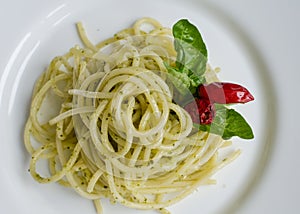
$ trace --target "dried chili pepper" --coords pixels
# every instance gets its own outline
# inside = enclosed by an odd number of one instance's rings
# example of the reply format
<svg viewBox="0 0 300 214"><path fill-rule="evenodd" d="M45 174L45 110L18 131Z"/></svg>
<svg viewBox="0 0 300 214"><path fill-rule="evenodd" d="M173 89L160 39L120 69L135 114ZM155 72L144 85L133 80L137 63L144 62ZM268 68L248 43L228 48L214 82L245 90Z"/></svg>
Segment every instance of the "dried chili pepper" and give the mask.
<svg viewBox="0 0 300 214"><path fill-rule="evenodd" d="M213 119L215 115L215 108L213 104L208 100L207 99L203 99L195 98L195 100L194 101L187 104L184 108L190 115L194 123L206 125L212 123Z"/></svg>
<svg viewBox="0 0 300 214"><path fill-rule="evenodd" d="M250 92L244 87L240 85L232 83L215 82L213 83L200 85L197 90L198 94L199 95L195 98L195 102L190 102L184 107L186 111L190 114L192 119L194 123L206 125L212 123L216 113L214 103L223 104L246 103L255 99Z"/></svg>
<svg viewBox="0 0 300 214"><path fill-rule="evenodd" d="M254 100L254 98L250 92L244 87L240 85L232 83L216 82L212 82L214 83L207 84L203 84L198 87L198 94L200 98L210 100L210 102L215 103L223 104L240 103L246 103L250 101Z"/></svg>

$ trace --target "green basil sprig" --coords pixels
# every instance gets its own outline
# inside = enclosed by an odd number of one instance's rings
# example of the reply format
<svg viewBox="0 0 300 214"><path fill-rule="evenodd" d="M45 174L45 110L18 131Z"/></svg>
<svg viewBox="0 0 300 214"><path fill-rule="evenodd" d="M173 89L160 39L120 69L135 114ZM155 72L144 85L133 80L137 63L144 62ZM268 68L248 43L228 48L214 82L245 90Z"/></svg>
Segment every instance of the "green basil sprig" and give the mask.
<svg viewBox="0 0 300 214"><path fill-rule="evenodd" d="M185 103L186 104L192 100L185 95L192 94L197 97L196 91L199 85L206 83L204 75L206 70L207 59L208 55L206 46L198 29L186 19L182 19L175 23L172 29L174 40L174 46L177 53L175 66L172 66L166 63L165 64L169 74L170 79L181 95L176 95L181 104ZM254 138L253 132L250 126L240 113L239 113L233 109L229 109L226 105L214 103L216 112L215 111L215 116L211 124L206 125L194 124L199 130L210 132L222 136L223 139L229 139L235 136L245 139L250 139Z"/></svg>

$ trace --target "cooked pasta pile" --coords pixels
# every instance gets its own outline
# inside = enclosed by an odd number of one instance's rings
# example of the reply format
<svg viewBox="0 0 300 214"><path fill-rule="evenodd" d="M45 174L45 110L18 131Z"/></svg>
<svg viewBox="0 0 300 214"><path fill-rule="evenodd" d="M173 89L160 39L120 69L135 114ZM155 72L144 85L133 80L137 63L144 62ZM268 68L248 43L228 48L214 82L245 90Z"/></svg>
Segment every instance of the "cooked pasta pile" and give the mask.
<svg viewBox="0 0 300 214"><path fill-rule="evenodd" d="M144 18L137 21L133 26L96 45L89 41L81 24L77 25L79 34L86 48L76 46L63 56L54 58L47 69L38 80L34 88L30 114L24 132L25 145L32 158L30 162L30 172L34 179L41 183L57 182L62 185L72 188L83 197L93 200L98 213L102 213L101 198L108 198L112 203L116 202L128 207L140 209L153 209L163 213L169 213L165 208L185 198L201 185L214 183L210 176L237 156L239 151L234 152L223 160L218 159L218 149L229 144L219 136L204 132L194 130L191 117L182 107L174 102L174 88L168 79L167 71L163 62L174 63L176 58L171 31L155 20L148 18ZM49 172L40 173L39 162L47 160ZM50 120L44 118L49 109L54 112ZM207 67L207 80L213 73L211 68Z"/></svg>

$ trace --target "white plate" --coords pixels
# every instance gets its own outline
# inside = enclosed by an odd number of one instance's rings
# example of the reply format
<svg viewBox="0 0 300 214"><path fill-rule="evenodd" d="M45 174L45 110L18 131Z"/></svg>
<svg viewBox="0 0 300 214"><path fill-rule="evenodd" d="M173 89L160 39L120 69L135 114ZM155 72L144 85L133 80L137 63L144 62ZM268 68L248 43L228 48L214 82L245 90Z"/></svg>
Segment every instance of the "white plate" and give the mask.
<svg viewBox="0 0 300 214"><path fill-rule="evenodd" d="M0 85L1 147L0 190L0 209L13 214L23 213L44 214L80 213L93 214L95 211L92 203L80 197L71 190L61 187L57 184L42 185L35 182L27 171L28 167L29 157L24 148L22 138L24 123L28 114L31 92L34 82L54 56L63 54L71 47L80 42L74 25L78 20L83 22L92 40L97 42L110 36L123 28L128 27L138 18L146 16L155 18L170 28L179 18L187 18L199 27L208 47L210 64L223 68L219 78L228 81L237 82L248 87L256 98L255 102L237 107L247 119L254 129L255 139L250 141L234 140L234 147L242 149L242 154L236 161L219 172L214 176L218 181L217 185L201 188L186 199L169 208L175 214L186 212L193 214L200 213L263 213L280 213L284 209L288 213L297 209L296 196L299 192L299 171L296 167L297 160L295 156L300 147L296 142L296 126L292 125L290 118L299 119L298 114L293 114L296 105L299 101L294 102L293 90L297 91L294 85L299 78L299 74L292 70L298 64L296 48L292 49L292 45L299 45L299 23L295 20L300 20L295 10L290 9L279 1L270 8L267 0L264 4L257 0L246 3L233 0L222 3L215 1L160 1L156 0L148 1L129 0L125 1L98 1L94 0L80 1L55 0L47 3L33 0L21 1L14 0L5 3L0 9L1 19ZM117 205L111 205L104 199L104 213L156 213L152 211L133 210ZM299 7L298 1L292 1L295 8ZM276 17L279 11L282 18ZM280 203L272 204L273 200ZM283 199L282 194L286 195Z"/></svg>

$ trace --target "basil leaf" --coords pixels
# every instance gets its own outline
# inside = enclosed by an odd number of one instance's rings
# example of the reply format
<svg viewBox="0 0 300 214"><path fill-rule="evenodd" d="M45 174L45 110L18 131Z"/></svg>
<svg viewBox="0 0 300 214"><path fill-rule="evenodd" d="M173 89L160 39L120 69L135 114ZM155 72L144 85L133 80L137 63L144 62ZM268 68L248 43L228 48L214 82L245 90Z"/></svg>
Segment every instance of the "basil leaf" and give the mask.
<svg viewBox="0 0 300 214"><path fill-rule="evenodd" d="M189 89L191 85L190 80L186 73L184 73L180 72L178 68L171 67L171 66L165 63L165 65L168 70L168 79L170 79L173 84L178 91L182 94L189 94L187 93L191 90Z"/></svg>
<svg viewBox="0 0 300 214"><path fill-rule="evenodd" d="M247 122L243 117L242 115L237 112L233 109L228 109L227 112L226 123L225 130L222 137L225 139L228 139L232 137L233 136L237 136L244 139L250 139L254 138L254 136L252 130L250 126Z"/></svg>
<svg viewBox="0 0 300 214"><path fill-rule="evenodd" d="M188 75L195 74L200 77L202 75L203 75L206 69L207 57L207 51L206 46L199 31L198 31L197 27L192 24L186 19L182 19L175 24L172 29L173 35L175 39L174 43L175 49L177 53L176 64L179 69L185 68L189 71Z"/></svg>
<svg viewBox="0 0 300 214"><path fill-rule="evenodd" d="M186 95L188 88L188 92L195 93L196 89L200 84L205 82L204 74L206 70L207 58L207 50L204 42L200 33L196 27L185 19L183 19L176 22L172 29L174 38L174 46L177 53L176 63L176 67L173 67L166 65L167 70L168 69L169 73L175 76L175 80L174 85L178 86L178 90L182 95ZM182 84L178 83L183 80ZM180 88L182 86L186 86L184 87Z"/></svg>
<svg viewBox="0 0 300 214"><path fill-rule="evenodd" d="M250 126L240 113L237 112L233 109L229 109L225 107L220 105L216 105L216 113L215 117L213 121L210 125L195 125L198 129L204 131L213 133L222 136L223 139L230 139L230 138L235 136L239 137L243 139L253 139L254 137L253 132Z"/></svg>

